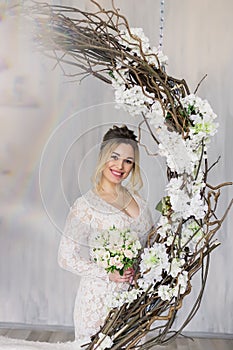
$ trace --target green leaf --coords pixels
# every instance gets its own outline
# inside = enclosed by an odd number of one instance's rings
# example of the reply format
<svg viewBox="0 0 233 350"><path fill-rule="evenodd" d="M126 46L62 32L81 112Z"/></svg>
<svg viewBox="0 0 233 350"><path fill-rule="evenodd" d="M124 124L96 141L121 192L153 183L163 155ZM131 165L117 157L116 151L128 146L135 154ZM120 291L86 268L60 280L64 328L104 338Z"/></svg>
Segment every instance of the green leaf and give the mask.
<svg viewBox="0 0 233 350"><path fill-rule="evenodd" d="M162 198L157 204L155 208L156 210L162 213L163 204L162 203Z"/></svg>
<svg viewBox="0 0 233 350"><path fill-rule="evenodd" d="M108 73L110 77L115 79L113 72L114 71L109 71Z"/></svg>
<svg viewBox="0 0 233 350"><path fill-rule="evenodd" d="M122 277L124 273L124 269L120 269L122 270L119 270L119 273Z"/></svg>
<svg viewBox="0 0 233 350"><path fill-rule="evenodd" d="M172 210L171 209L170 197L168 196L166 196L162 198L158 203L159 204L157 204L155 209L162 213L162 215L167 215L168 211Z"/></svg>

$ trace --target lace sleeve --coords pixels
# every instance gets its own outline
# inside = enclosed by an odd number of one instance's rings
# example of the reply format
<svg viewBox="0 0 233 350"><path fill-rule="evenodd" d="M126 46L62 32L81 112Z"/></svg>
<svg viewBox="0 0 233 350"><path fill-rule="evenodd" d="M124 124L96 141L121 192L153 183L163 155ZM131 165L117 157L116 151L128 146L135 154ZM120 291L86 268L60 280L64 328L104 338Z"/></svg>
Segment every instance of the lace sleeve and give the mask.
<svg viewBox="0 0 233 350"><path fill-rule="evenodd" d="M90 232L90 226L87 222L91 220L90 213L88 208L83 207L76 202L76 203L71 209L66 221L65 229L61 239L59 248L58 253L58 263L60 267L71 272L81 276L93 277L95 278L97 277L108 281L108 277L107 273L104 268L98 266L95 262L91 261L90 256L90 248L88 244L88 239Z"/></svg>

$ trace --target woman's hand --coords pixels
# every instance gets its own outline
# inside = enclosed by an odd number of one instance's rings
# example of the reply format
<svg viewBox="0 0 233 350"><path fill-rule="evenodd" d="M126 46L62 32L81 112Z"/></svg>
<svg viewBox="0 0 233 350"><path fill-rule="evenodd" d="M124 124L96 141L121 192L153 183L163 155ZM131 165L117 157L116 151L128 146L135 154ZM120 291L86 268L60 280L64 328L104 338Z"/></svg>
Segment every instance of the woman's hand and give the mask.
<svg viewBox="0 0 233 350"><path fill-rule="evenodd" d="M117 271L112 272L114 273L109 273L109 280L118 283L122 283L126 282L131 283L133 280L134 273L134 269L132 268L127 268L129 269L125 270L123 275L121 276L119 272Z"/></svg>

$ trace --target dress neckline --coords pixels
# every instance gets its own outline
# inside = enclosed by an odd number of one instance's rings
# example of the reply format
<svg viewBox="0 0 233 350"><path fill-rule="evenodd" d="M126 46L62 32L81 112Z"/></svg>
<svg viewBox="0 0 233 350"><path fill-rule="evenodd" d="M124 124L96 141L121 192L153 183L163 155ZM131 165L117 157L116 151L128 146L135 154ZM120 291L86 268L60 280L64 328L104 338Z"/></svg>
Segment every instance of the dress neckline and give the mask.
<svg viewBox="0 0 233 350"><path fill-rule="evenodd" d="M137 204L138 205L139 213L137 217L133 217L128 214L124 211L117 208L113 205L105 200L97 194L94 190L95 189L90 189L91 193L104 203L106 205L113 209L113 211L114 213L119 212L128 218L134 221L139 219L141 215L141 207L139 202L132 193L128 190L130 194Z"/></svg>

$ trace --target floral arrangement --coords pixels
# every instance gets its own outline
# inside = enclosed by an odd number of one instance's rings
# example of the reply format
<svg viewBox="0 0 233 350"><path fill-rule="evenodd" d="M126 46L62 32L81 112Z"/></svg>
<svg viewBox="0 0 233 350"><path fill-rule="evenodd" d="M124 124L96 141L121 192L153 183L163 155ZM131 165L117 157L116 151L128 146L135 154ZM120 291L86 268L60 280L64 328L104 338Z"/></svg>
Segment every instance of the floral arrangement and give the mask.
<svg viewBox="0 0 233 350"><path fill-rule="evenodd" d="M112 3L112 9L106 10L99 5L97 1L91 0L96 6L96 11L92 13L80 10L72 7L34 3L22 11L33 19L37 45L47 55L55 59L65 73L66 67L72 66L77 71L70 76L82 79L91 75L114 87L116 104L134 116L139 115L143 118L138 127L140 144L142 124L146 126L161 156L166 158L168 180L166 188L167 194L157 206L161 213L160 219L148 237L147 244L138 260L138 268L135 280L135 287L115 296L110 300L112 308L100 332L94 335L87 349L134 349L149 349L157 345L165 345L178 336L196 313L201 303L208 273L210 253L220 244L214 237L231 207L232 200L221 218L217 217L216 211L222 188L233 183L227 182L212 187L208 182L208 173L218 161L209 167L207 153L211 138L217 131L216 117L209 103L196 95L200 82L195 91L191 93L185 80L172 77L166 73L167 58L159 49L151 47L141 28L130 28L127 20ZM190 293L192 288L191 279L201 269L201 284L198 296L182 324L178 329L172 329L175 317L182 304L184 297ZM107 254L107 258L101 261L99 249L95 249L95 259L109 270L124 267L108 261L111 250ZM151 331L151 337L141 345L139 340Z"/></svg>
<svg viewBox="0 0 233 350"><path fill-rule="evenodd" d="M97 235L94 242L92 243L94 246L92 249L92 257L95 262L100 266L104 268L107 272L111 272L118 271L122 277L125 270L133 266L135 262L141 248L141 244L137 237L138 236L129 230L131 229L119 230L114 226L107 230L103 231L102 233Z"/></svg>

